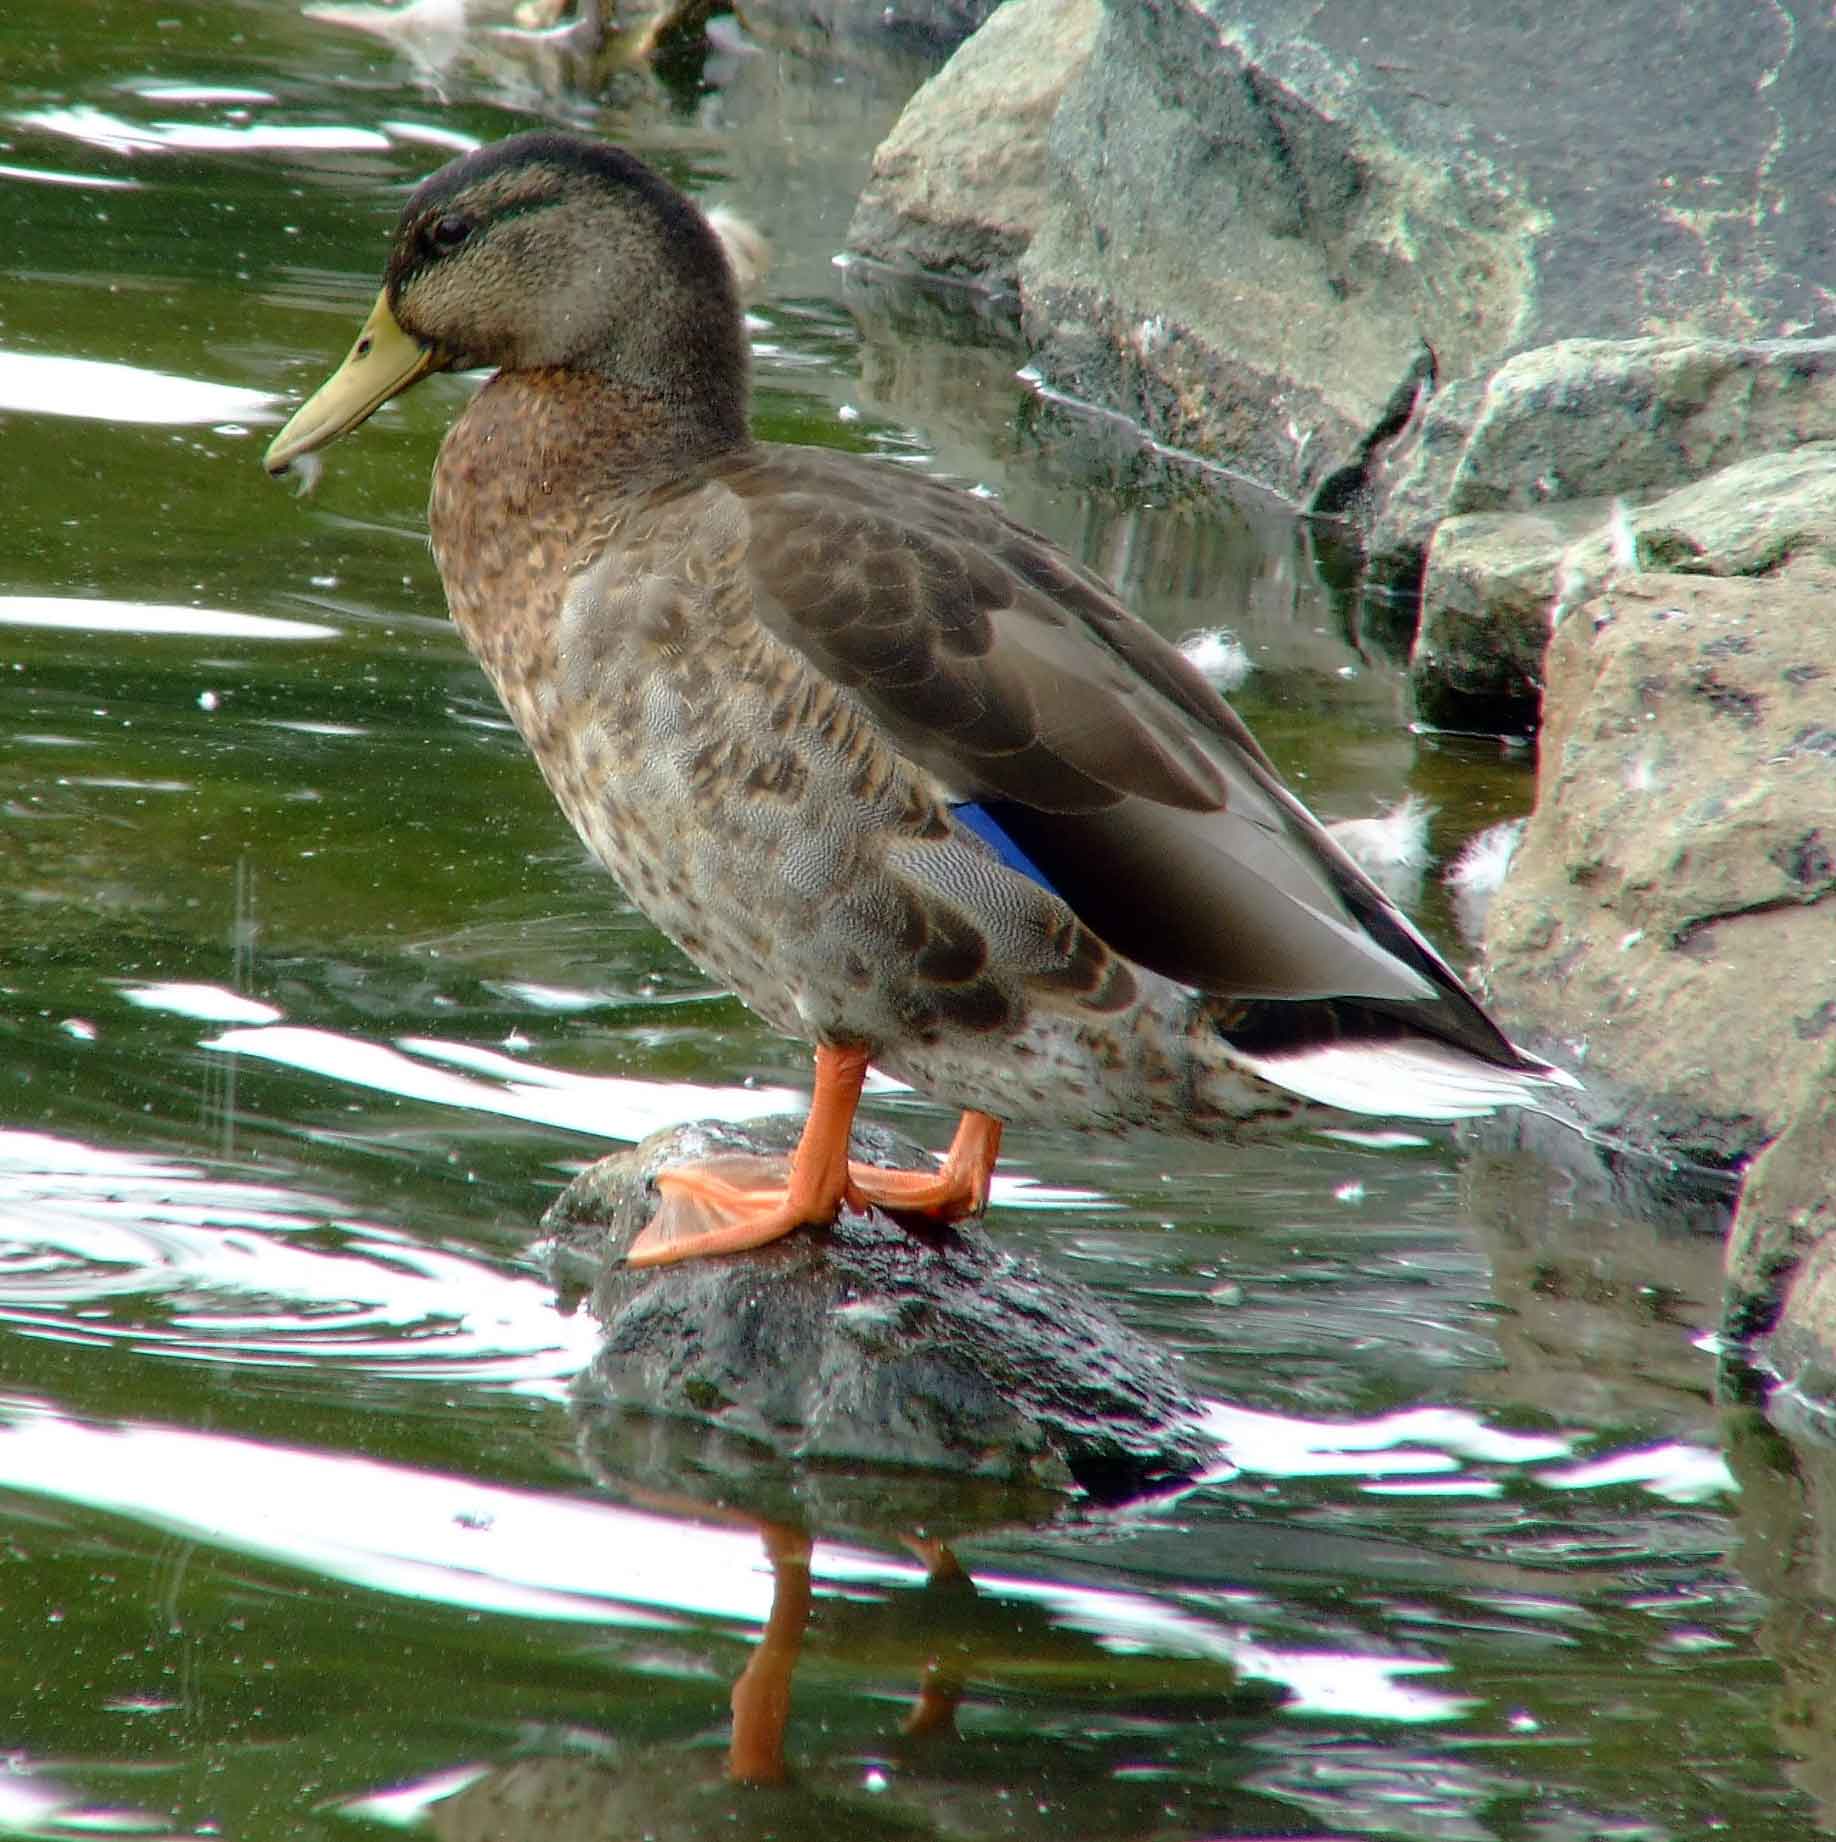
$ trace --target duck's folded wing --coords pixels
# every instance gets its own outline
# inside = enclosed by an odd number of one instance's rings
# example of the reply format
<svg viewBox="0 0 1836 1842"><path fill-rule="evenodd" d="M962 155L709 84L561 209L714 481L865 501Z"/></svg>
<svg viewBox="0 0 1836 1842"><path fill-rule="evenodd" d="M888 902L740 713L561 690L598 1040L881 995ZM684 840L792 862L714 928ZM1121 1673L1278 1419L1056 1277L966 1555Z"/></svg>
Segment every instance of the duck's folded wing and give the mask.
<svg viewBox="0 0 1836 1842"><path fill-rule="evenodd" d="M1463 1013L1442 1023L1483 1055L1513 1054L1439 958L1290 796L1245 727L1186 659L1044 541L959 492L892 472L877 504L861 483L878 477L854 460L845 469L800 456L775 462L769 490L735 479L752 519L748 555L758 621L860 701L893 746L987 813L1086 923L1131 960L1206 991L1241 998L1359 997Z"/></svg>

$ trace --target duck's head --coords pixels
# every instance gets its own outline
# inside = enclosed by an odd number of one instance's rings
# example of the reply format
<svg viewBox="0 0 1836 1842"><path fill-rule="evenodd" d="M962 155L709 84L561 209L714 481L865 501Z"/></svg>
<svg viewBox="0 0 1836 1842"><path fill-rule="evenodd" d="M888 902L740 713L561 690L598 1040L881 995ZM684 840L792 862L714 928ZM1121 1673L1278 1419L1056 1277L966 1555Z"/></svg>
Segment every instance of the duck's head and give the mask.
<svg viewBox="0 0 1836 1842"><path fill-rule="evenodd" d="M265 453L272 474L361 424L384 403L434 371L485 367L508 372L553 369L598 375L645 397L671 418L689 420L715 439L744 439L747 348L736 288L719 236L696 206L636 158L615 147L557 132L515 136L454 161L421 183L402 210L379 297L344 363L289 421Z"/></svg>

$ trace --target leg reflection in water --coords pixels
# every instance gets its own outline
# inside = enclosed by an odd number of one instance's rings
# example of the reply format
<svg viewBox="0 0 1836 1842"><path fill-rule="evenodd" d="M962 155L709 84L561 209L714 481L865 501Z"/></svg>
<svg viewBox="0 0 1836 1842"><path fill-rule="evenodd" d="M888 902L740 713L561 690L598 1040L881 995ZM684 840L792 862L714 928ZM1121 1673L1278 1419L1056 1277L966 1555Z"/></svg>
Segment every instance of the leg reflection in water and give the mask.
<svg viewBox="0 0 1836 1842"><path fill-rule="evenodd" d="M761 1640L731 1690L733 1729L729 1749L729 1776L737 1783L782 1784L789 1775L784 1756L784 1737L790 1711L792 1678L808 1625L812 1600L810 1569L812 1542L807 1532L785 1524L765 1523L761 1531L774 1578L773 1602Z"/></svg>

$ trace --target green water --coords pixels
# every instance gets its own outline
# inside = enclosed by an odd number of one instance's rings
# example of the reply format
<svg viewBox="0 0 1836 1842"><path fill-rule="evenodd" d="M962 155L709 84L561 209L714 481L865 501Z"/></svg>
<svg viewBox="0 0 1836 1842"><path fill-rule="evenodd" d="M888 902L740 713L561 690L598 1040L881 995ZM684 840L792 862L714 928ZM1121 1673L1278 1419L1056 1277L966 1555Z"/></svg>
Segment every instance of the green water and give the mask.
<svg viewBox="0 0 1836 1842"><path fill-rule="evenodd" d="M1808 1491L1781 1441L1728 1434L1712 1397L1719 1244L1689 1219L1627 1220L1608 1190L1507 1146L1209 1148L1018 1134L991 1232L1100 1293L1182 1356L1241 1468L1177 1501L1119 1516L959 1517L965 1583L926 1580L897 1517L814 1529L816 1603L796 1680L784 1788L725 1787L727 1691L758 1639L773 1589L758 1530L710 1511L704 1459L689 1446L605 1446L568 1403L593 1325L559 1306L528 1246L545 1202L586 1159L671 1118L799 1105L808 1065L676 956L589 867L446 622L421 520L432 449L469 385L439 379L338 447L308 500L261 475L262 443L352 338L403 188L466 138L560 120L619 137L763 223L778 253L754 322L761 420L775 435L870 448L977 483L1115 577L1166 632L1232 628L1257 667L1237 699L1310 798L1336 818L1422 793L1442 852L1530 797L1520 753L1411 734L1400 679L1280 510L1138 452L1123 433L1029 393L1009 332L949 303L886 292L832 265L870 151L931 59L756 13L749 47L585 97L480 37L443 68L263 0L84 7L18 0L0 13L0 469L0 1835L635 1835L1535 1838L1817 1835L1827 1612L1797 1573ZM901 1732L933 1664L961 1688L954 1735ZM936 1143L948 1121L893 1094L877 1110ZM1431 878L1418 911L1445 936L1448 909Z"/></svg>

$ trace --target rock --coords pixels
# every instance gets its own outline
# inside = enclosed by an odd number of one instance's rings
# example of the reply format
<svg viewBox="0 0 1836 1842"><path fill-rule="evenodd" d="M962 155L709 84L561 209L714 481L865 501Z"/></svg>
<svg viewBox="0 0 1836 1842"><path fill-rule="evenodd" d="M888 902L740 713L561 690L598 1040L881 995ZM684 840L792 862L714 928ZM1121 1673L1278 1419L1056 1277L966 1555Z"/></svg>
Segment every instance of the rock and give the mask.
<svg viewBox="0 0 1836 1842"><path fill-rule="evenodd" d="M1001 0L750 0L743 12L747 27L772 42L810 36L833 50L837 46L871 47L876 42L900 42L927 53L933 61L974 33L997 10Z"/></svg>
<svg viewBox="0 0 1836 1842"><path fill-rule="evenodd" d="M1097 0L1008 0L975 38L923 87L874 155L873 167L848 233L849 247L879 261L971 280L988 289L1011 290L1018 262L1047 206L1045 132L1066 88L1087 60L1102 11Z"/></svg>
<svg viewBox="0 0 1836 1842"><path fill-rule="evenodd" d="M1826 1416L1787 1392L1775 1394L1764 1409L1746 1398L1731 1402L1722 1415L1722 1441L1738 1490L1732 1504L1740 1539L1734 1560L1759 1603L1758 1642L1776 1666L1780 1684L1774 1702L1778 1746L1791 1781L1815 1806L1797 1827L1824 1836L1836 1827L1836 1648L1831 1645L1831 1580L1836 1577L1836 1453Z"/></svg>
<svg viewBox="0 0 1836 1842"><path fill-rule="evenodd" d="M713 1123L673 1129L583 1172L543 1218L556 1240L556 1270L588 1286L605 1339L583 1383L591 1398L680 1417L804 1462L859 1466L931 1467L960 1475L1119 1499L1216 1468L1220 1453L1170 1362L1084 1291L1008 1255L979 1230L910 1231L880 1213L844 1214L831 1230L799 1232L746 1255L635 1271L621 1257L653 1206L648 1180L665 1163L714 1151L782 1152L802 1125L780 1119L743 1130ZM917 1147L862 1129L855 1155L902 1168L933 1168Z"/></svg>
<svg viewBox="0 0 1836 1842"><path fill-rule="evenodd" d="M1750 457L1836 438L1836 339L1733 342L1671 337L1621 340L1568 339L1509 358L1486 378L1436 392L1387 457L1388 472L1372 488L1377 507L1370 539L1372 567L1382 580L1402 580L1427 547L1441 518L1469 513L1544 512L1556 501L1654 497Z"/></svg>
<svg viewBox="0 0 1836 1842"><path fill-rule="evenodd" d="M1447 519L1434 532L1422 594L1422 615L1411 662L1411 679L1419 711L1431 721L1464 728L1533 729L1542 687L1542 659L1553 619L1625 569L1760 577L1797 558L1836 560L1836 442L1819 440L1751 457L1641 506L1597 497L1552 503L1540 509L1466 513Z"/></svg>
<svg viewBox="0 0 1836 1842"><path fill-rule="evenodd" d="M1056 389L1127 413L1160 441L1223 461L1298 501L1362 458L1368 437L1405 414L1435 353L1450 373L1507 344L1528 284L1512 204L1490 197L1485 209L1500 225L1476 235L1440 147L1426 159L1397 143L1357 96L1351 74L1302 30L1262 34L1242 6L1127 0L1108 8L1096 48L1051 125L1051 205L1019 269L1025 327L1039 370ZM1409 220L1463 279L1458 305L1436 291L1410 250ZM1315 91L1299 67L1310 65L1325 87Z"/></svg>
<svg viewBox="0 0 1836 1842"><path fill-rule="evenodd" d="M1813 1080L1835 998L1836 720L1830 715L1827 604L1836 580L1836 313L1821 256L1836 240L1836 121L1825 104L1828 26L1753 4L1681 12L1639 0L1602 12L1503 11L1460 0L1404 11L1361 0L1325 8L1287 0L1107 0L1093 48L1068 80L1045 133L1045 177L1012 187L995 161L1009 124L963 105L1027 58L983 33L960 50L944 102L926 91L899 125L913 207L883 194L875 247L901 248L894 216L947 197L952 243L905 245L1018 286L1023 333L1047 387L1119 411L1160 443L1226 465L1367 535L1374 610L1426 601L1410 672L1418 708L1451 727L1545 725L1538 811L1488 925L1494 985L1506 1017L1573 1044L1621 1130L1668 1153L1732 1169L1777 1137L1787 1153L1755 1173L1741 1228L1761 1265L1729 1280L1739 1315L1789 1306L1774 1241L1823 1226L1779 1169L1826 1128ZM1026 159L1036 160L1039 119L1074 60L1033 51ZM1807 1256L1796 1284L1820 1298L1822 1270Z"/></svg>
<svg viewBox="0 0 1836 1842"><path fill-rule="evenodd" d="M1691 574L1762 577L1804 557L1836 562L1836 440L1815 440L1787 450L1758 454L1643 506L1622 510L1626 538L1639 569ZM1578 579L1597 582L1616 567L1613 542L1602 528L1572 549L1566 560Z"/></svg>
<svg viewBox="0 0 1836 1842"><path fill-rule="evenodd" d="M1003 272L1017 246L1027 332L1050 383L1138 418L1157 438L1236 466L1295 498L1397 510L1385 542L1420 560L1432 522L1446 511L1508 509L1513 480L1544 481L1539 498L1661 490L1779 439L1748 428L1735 449L1714 449L1710 428L1752 419L1739 377L1765 397L1766 344L1829 329L1832 317L1817 256L1836 234L1836 199L1820 181L1836 154L1836 128L1823 101L1821 37L1758 5L1682 16L1644 0L1604 15L1542 11L1532 20L1459 0L1406 12L1365 0L1329 7L1206 0L1110 0L1096 44L1051 119L1042 213L1032 228L1004 201L986 258ZM899 131L903 147L926 149L930 189L950 195L954 217L976 221L974 173L994 161L1009 124L959 102L1015 62L984 30L958 54L951 98L921 94ZM1474 450L1438 416L1385 485L1383 438L1405 428L1428 381L1459 430L1506 361L1519 365L1488 417L1524 410L1532 451L1514 454L1501 426L1487 426ZM1565 393L1564 379L1620 367L1630 390L1608 415ZM1567 442L1573 429L1638 423L1636 451ZM1781 393L1818 394L1789 358L1777 370ZM1025 75L1038 80L1051 52L1042 46ZM1636 401L1641 369L1658 382Z"/></svg>
<svg viewBox="0 0 1836 1842"><path fill-rule="evenodd" d="M1592 500L1553 505L1536 512L1473 513L1446 519L1434 530L1422 590L1422 611L1411 658L1411 681L1418 711L1428 721L1446 726L1527 735L1536 729L1543 685L1543 664L1563 557L1577 539L1598 530L1608 516L1608 502Z"/></svg>
<svg viewBox="0 0 1836 1842"><path fill-rule="evenodd" d="M1754 1162L1743 1186L1728 1252L1724 1321L1731 1335L1752 1340L1753 1355L1808 1396L1836 1400L1836 1187L1836 996L1800 1025L1820 1052L1804 1067L1786 1128Z"/></svg>
<svg viewBox="0 0 1836 1842"><path fill-rule="evenodd" d="M1674 575L1631 575L1566 616L1551 642L1536 812L1487 922L1492 987L1506 1015L1566 1042L1597 1095L1619 1090L1619 1124L1711 1166L1737 1163L1783 1129L1836 1013L1836 721L1831 715L1828 611L1836 570L1811 559L1766 580Z"/></svg>

